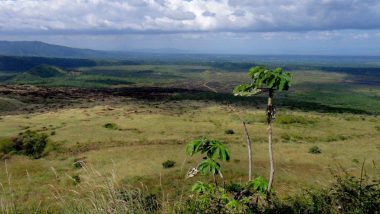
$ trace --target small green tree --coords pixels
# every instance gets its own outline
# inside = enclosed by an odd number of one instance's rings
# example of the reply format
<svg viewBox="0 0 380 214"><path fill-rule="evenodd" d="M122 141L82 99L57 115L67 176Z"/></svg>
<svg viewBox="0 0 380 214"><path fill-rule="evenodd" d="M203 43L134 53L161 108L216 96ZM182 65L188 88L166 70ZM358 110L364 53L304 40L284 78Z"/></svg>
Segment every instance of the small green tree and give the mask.
<svg viewBox="0 0 380 214"><path fill-rule="evenodd" d="M269 194L273 183L274 175L274 165L272 143L272 123L274 120L276 111L273 105L273 98L275 90L279 91L288 90L291 85L291 74L287 72L283 72L283 68L276 68L275 70L271 70L263 67L258 66L250 69L248 73L252 81L250 84L245 84L237 86L233 91L236 96L251 96L256 95L262 93L268 93L267 115L268 133L268 137L269 155L270 165L269 184L267 189L267 193Z"/></svg>
<svg viewBox="0 0 380 214"><path fill-rule="evenodd" d="M210 174L213 176L215 185L218 186L216 178L216 174L220 176L224 183L224 178L221 169L220 164L217 160L226 161L230 161L230 152L220 141L216 140L210 140L204 137L199 139L191 141L186 148L186 153L191 156L192 156L198 153L204 154L206 155L203 159L198 165L197 167L188 172L188 177L192 177L199 172L203 174Z"/></svg>
<svg viewBox="0 0 380 214"><path fill-rule="evenodd" d="M188 178L194 176L199 172L205 175L212 175L214 179L214 185L199 181L194 184L191 190L194 194L188 202L188 207L191 209L186 212L197 213L251 213L258 209L259 205L259 199L266 196L265 195L268 183L265 179L259 176L243 185L236 183L225 184L219 161L230 161L230 152L226 147L217 140L210 140L206 138L200 138L189 143L186 148L186 153L191 156L200 153L205 155L197 166L197 167L190 170L187 175ZM223 187L218 186L216 176L219 175L223 180Z"/></svg>

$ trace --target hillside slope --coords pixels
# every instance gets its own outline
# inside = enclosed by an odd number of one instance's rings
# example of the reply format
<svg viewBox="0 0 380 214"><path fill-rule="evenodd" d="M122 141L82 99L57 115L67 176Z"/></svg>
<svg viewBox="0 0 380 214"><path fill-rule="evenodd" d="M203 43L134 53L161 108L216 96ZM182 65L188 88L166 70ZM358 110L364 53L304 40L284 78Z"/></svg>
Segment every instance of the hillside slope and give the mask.
<svg viewBox="0 0 380 214"><path fill-rule="evenodd" d="M35 41L0 41L0 55L19 56L30 56L47 57L70 58L108 58L113 56L113 52L99 51L87 49L72 48L64 46L49 44L41 42Z"/></svg>

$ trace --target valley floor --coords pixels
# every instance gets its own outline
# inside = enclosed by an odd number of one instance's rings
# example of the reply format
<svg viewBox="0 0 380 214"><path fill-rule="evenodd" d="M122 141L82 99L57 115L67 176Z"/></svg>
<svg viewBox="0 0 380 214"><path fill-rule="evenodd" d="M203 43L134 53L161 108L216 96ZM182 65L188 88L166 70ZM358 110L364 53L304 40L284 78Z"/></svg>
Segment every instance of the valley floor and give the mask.
<svg viewBox="0 0 380 214"><path fill-rule="evenodd" d="M249 107L208 101L156 99L152 100L107 96L91 102L82 100L60 107L40 108L49 105L42 102L33 109L20 110L16 113L4 113L0 118L0 138L10 138L28 129L48 134L50 139L56 143L56 148L43 158L35 160L23 156L13 155L3 155L3 162L0 166L0 182L3 190L2 201L13 197L27 206L28 203L35 204L49 202L49 204L59 203L52 193L61 192L78 191L73 178L80 178L81 183L91 178L87 168L95 169L104 176L117 175L116 180L127 185L144 186L153 192L166 195L169 200L173 200L184 191L188 191L191 184L202 177L185 179L185 174L191 167L195 167L199 157L186 157L185 146L190 140L203 136L220 140L231 149L231 161L223 166L227 181L241 182L247 181L247 152L241 120L248 122L248 130L253 142L253 167L254 175L267 177L268 162L265 117L264 109L255 106ZM326 186L333 180L333 173L342 169L355 175L360 175L363 162L366 174L371 177L380 177L380 116L343 113L328 113L308 112L280 108L274 126L274 151L276 167L275 190L283 197L300 192L303 188ZM174 168L164 169L162 164L166 160L176 161ZM313 146L318 146L321 150L321 154L310 154L309 149ZM79 160L83 161L88 167L76 168L74 163ZM228 130L233 130L233 134L226 134ZM104 125L113 124L109 127Z"/></svg>

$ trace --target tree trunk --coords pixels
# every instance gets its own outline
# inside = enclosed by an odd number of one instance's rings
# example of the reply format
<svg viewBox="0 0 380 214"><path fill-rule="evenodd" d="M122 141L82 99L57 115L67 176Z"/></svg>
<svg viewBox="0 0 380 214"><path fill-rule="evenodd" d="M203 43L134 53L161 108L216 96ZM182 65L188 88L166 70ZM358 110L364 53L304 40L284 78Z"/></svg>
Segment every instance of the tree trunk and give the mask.
<svg viewBox="0 0 380 214"><path fill-rule="evenodd" d="M246 128L246 124L243 120L242 124L243 122L244 132L246 137L246 141L248 150L249 169L249 181L253 180L252 179L252 156L251 141L250 137L248 133L247 126Z"/></svg>
<svg viewBox="0 0 380 214"><path fill-rule="evenodd" d="M270 167L269 182L268 186L267 193L269 196L272 187L274 176L274 171L275 173L274 166L273 154L272 143L272 126L273 108L272 102L273 96L273 90L269 90L268 103L267 115L268 131L268 143L269 155Z"/></svg>

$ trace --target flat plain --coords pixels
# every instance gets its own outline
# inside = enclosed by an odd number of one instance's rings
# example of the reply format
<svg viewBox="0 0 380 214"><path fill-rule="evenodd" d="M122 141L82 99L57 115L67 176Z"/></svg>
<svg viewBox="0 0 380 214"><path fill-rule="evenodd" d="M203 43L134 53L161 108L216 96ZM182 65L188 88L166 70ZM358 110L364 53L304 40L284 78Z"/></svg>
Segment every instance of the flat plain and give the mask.
<svg viewBox="0 0 380 214"><path fill-rule="evenodd" d="M54 205L61 203L54 196L58 192L62 194L80 193L76 184L78 177L81 182L115 175L117 182L134 186L141 186L170 200L174 200L189 189L194 180L185 179L186 172L197 163L198 157L188 158L185 154L185 145L192 140L202 136L220 140L231 149L231 161L223 165L227 180L237 182L247 181L247 150L243 131L242 120L246 121L253 144L253 175L267 177L268 166L267 147L267 134L265 118L265 96L238 98L231 95L233 87L248 80L246 72L235 72L204 65L114 65L110 66L83 67L64 77L27 79L23 76L17 76L12 80L7 79L7 85L1 86L0 103L1 110L0 123L0 139L9 139L26 130L47 134L54 143L54 148L43 158L36 160L20 155L2 155L3 162L0 166L0 181L2 189L2 202L15 197L21 207L36 206L41 203ZM375 178L380 176L380 88L378 84L362 84L367 80L360 76L342 72L310 70L293 70L294 85L290 91L276 94L274 101L278 112L274 127L274 151L276 167L275 189L282 198L297 193L308 187L326 186L334 179L333 174L343 169L355 175L360 175L363 163L366 175ZM161 164L167 160L175 160L175 167L165 170ZM316 145L321 149L321 154L311 154L308 149ZM97 170L99 177L90 177L89 169ZM75 164L79 160L87 166L79 169ZM46 96L46 89L49 93L58 96ZM71 89L77 86L84 86L79 89Z"/></svg>

